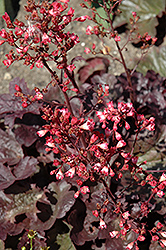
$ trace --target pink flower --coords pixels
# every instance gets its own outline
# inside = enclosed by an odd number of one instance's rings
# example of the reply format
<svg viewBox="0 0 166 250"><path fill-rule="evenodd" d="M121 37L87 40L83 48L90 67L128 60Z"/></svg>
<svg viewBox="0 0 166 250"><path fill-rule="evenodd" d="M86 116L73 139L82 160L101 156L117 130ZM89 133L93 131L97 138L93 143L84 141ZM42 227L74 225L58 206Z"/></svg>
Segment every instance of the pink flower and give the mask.
<svg viewBox="0 0 166 250"><path fill-rule="evenodd" d="M0 45L2 45L5 41L6 40L0 40Z"/></svg>
<svg viewBox="0 0 166 250"><path fill-rule="evenodd" d="M41 92L37 92L35 96L33 97L38 100L39 100L43 99L43 94Z"/></svg>
<svg viewBox="0 0 166 250"><path fill-rule="evenodd" d="M75 167L73 167L70 169L65 173L66 177L68 177L73 178L75 173Z"/></svg>
<svg viewBox="0 0 166 250"><path fill-rule="evenodd" d="M111 231L113 232L109 232L109 233L111 237L112 238L116 237L118 235L119 231Z"/></svg>
<svg viewBox="0 0 166 250"><path fill-rule="evenodd" d="M71 125L75 125L78 121L79 120L75 117L72 117L71 121Z"/></svg>
<svg viewBox="0 0 166 250"><path fill-rule="evenodd" d="M160 190L158 191L157 192L158 197L160 197L160 198L166 194L161 190Z"/></svg>
<svg viewBox="0 0 166 250"><path fill-rule="evenodd" d="M67 3L71 0L59 0L63 3Z"/></svg>
<svg viewBox="0 0 166 250"><path fill-rule="evenodd" d="M139 241L144 241L145 239L146 238L142 235L139 235L137 239Z"/></svg>
<svg viewBox="0 0 166 250"><path fill-rule="evenodd" d="M39 130L41 131L37 131L37 133L39 137L43 137L48 131L49 130Z"/></svg>
<svg viewBox="0 0 166 250"><path fill-rule="evenodd" d="M101 170L100 172L105 175L108 176L108 174L109 170L107 166L104 166Z"/></svg>
<svg viewBox="0 0 166 250"><path fill-rule="evenodd" d="M106 228L105 229L108 227L107 226L104 221L100 218L100 224L99 228L102 229Z"/></svg>
<svg viewBox="0 0 166 250"><path fill-rule="evenodd" d="M59 50L56 50L52 52L52 55L56 57L57 55L58 57Z"/></svg>
<svg viewBox="0 0 166 250"><path fill-rule="evenodd" d="M90 191L88 186L84 186L80 188L81 193L84 194L91 192Z"/></svg>
<svg viewBox="0 0 166 250"><path fill-rule="evenodd" d="M136 157L132 157L131 161L132 159L132 163L136 164L138 160L138 156L134 156Z"/></svg>
<svg viewBox="0 0 166 250"><path fill-rule="evenodd" d="M96 46L93 42L92 48L93 50L97 47ZM109 87L108 86L108 88L109 88Z"/></svg>
<svg viewBox="0 0 166 250"><path fill-rule="evenodd" d="M101 168L101 164L100 163L96 163L93 167L95 171L99 172Z"/></svg>
<svg viewBox="0 0 166 250"><path fill-rule="evenodd" d="M97 115L100 121L100 122L104 122L106 120L107 116L107 114L104 114L104 113L100 111L96 111L96 115Z"/></svg>
<svg viewBox="0 0 166 250"><path fill-rule="evenodd" d="M153 241L158 241L159 239L160 238L156 235L152 236L152 238Z"/></svg>
<svg viewBox="0 0 166 250"><path fill-rule="evenodd" d="M28 106L27 102L23 102L22 105L23 108L26 108Z"/></svg>
<svg viewBox="0 0 166 250"><path fill-rule="evenodd" d="M166 174L164 173L163 173L159 180L159 182L161 182L166 181Z"/></svg>
<svg viewBox="0 0 166 250"><path fill-rule="evenodd" d="M113 170L111 168L110 170L110 175L112 178L115 174Z"/></svg>
<svg viewBox="0 0 166 250"><path fill-rule="evenodd" d="M166 237L166 231L163 231L159 233L162 235L165 239Z"/></svg>
<svg viewBox="0 0 166 250"><path fill-rule="evenodd" d="M87 19L91 20L91 18L87 15L83 16L81 16L77 18L74 19L74 21L76 21L83 22Z"/></svg>
<svg viewBox="0 0 166 250"><path fill-rule="evenodd" d="M17 27L15 27L15 32L16 36L21 36L24 32L21 28Z"/></svg>
<svg viewBox="0 0 166 250"><path fill-rule="evenodd" d="M164 226L163 225L162 223L158 222L156 227L158 228L156 229L160 229Z"/></svg>
<svg viewBox="0 0 166 250"><path fill-rule="evenodd" d="M160 245L162 243L164 248L165 245L166 247L166 240L162 239L159 241L161 241Z"/></svg>
<svg viewBox="0 0 166 250"><path fill-rule="evenodd" d="M67 14L68 15L72 15L73 16L75 10L71 7L70 8ZM69 1L70 0L68 0L68 1Z"/></svg>
<svg viewBox="0 0 166 250"><path fill-rule="evenodd" d="M115 36L114 40L117 42L122 40L121 39L120 36Z"/></svg>
<svg viewBox="0 0 166 250"><path fill-rule="evenodd" d="M47 43L51 43L51 39L49 37L45 32L42 37L42 43L46 45Z"/></svg>
<svg viewBox="0 0 166 250"><path fill-rule="evenodd" d="M137 13L136 12L132 12L133 17L136 18L137 17Z"/></svg>
<svg viewBox="0 0 166 250"><path fill-rule="evenodd" d="M155 36L153 39L152 37L152 41L154 44L157 40L157 38Z"/></svg>
<svg viewBox="0 0 166 250"><path fill-rule="evenodd" d="M92 211L92 214L96 217L100 216L99 215L98 211L97 210L93 210L95 211Z"/></svg>
<svg viewBox="0 0 166 250"><path fill-rule="evenodd" d="M126 248L126 249L131 250L133 248L134 244L134 242L132 242L128 244Z"/></svg>
<svg viewBox="0 0 166 250"><path fill-rule="evenodd" d="M0 35L1 37L6 39L8 34L5 29L1 29L3 30L0 30Z"/></svg>
<svg viewBox="0 0 166 250"><path fill-rule="evenodd" d="M93 30L92 26L88 25L86 29L86 35L90 35L93 34Z"/></svg>
<svg viewBox="0 0 166 250"><path fill-rule="evenodd" d="M121 134L116 131L115 132L115 136L118 141L121 140L122 137Z"/></svg>
<svg viewBox="0 0 166 250"><path fill-rule="evenodd" d="M145 40L147 41L151 40L151 36L150 35L146 35Z"/></svg>
<svg viewBox="0 0 166 250"><path fill-rule="evenodd" d="M76 68L74 64L67 66L67 69L71 72Z"/></svg>
<svg viewBox="0 0 166 250"><path fill-rule="evenodd" d="M94 134L93 134L90 139L90 144L93 144L98 138L98 136Z"/></svg>
<svg viewBox="0 0 166 250"><path fill-rule="evenodd" d="M130 125L125 121L125 127L128 131L130 129Z"/></svg>
<svg viewBox="0 0 166 250"><path fill-rule="evenodd" d="M157 185L157 182L154 180L153 180L149 182L149 186L150 184L153 188L154 187Z"/></svg>
<svg viewBox="0 0 166 250"><path fill-rule="evenodd" d="M21 92L22 91L20 87L20 85L19 87L16 83L15 85L15 89L16 91Z"/></svg>
<svg viewBox="0 0 166 250"><path fill-rule="evenodd" d="M9 59L5 59L4 61L3 59L3 64L8 67L12 64L13 60Z"/></svg>
<svg viewBox="0 0 166 250"><path fill-rule="evenodd" d="M9 16L6 11L5 14L1 17L5 20L6 24L12 23L11 22L11 21Z"/></svg>
<svg viewBox="0 0 166 250"><path fill-rule="evenodd" d="M155 118L154 117L150 117L150 119L148 121L148 126L147 124L146 129L148 129L150 131L154 131L155 129L155 122L154 124Z"/></svg>
<svg viewBox="0 0 166 250"><path fill-rule="evenodd" d="M51 137L49 138L48 138L45 145L52 148L55 147L54 141L52 137Z"/></svg>
<svg viewBox="0 0 166 250"><path fill-rule="evenodd" d="M117 143L116 148L120 148L125 146L126 144L127 143L123 140L121 140Z"/></svg>
<svg viewBox="0 0 166 250"><path fill-rule="evenodd" d="M129 211L127 211L122 214L122 215L124 219L128 219L130 215Z"/></svg>
<svg viewBox="0 0 166 250"><path fill-rule="evenodd" d="M88 48L86 46L84 51L87 55L88 54L92 51Z"/></svg>
<svg viewBox="0 0 166 250"><path fill-rule="evenodd" d="M63 172L62 174L61 168L56 175L56 179L58 180L62 180L64 177Z"/></svg>
<svg viewBox="0 0 166 250"><path fill-rule="evenodd" d="M107 150L108 148L108 143L107 142L103 142L105 143L97 144L98 147L104 150Z"/></svg>
<svg viewBox="0 0 166 250"><path fill-rule="evenodd" d="M44 65L43 64L41 60L37 60L36 63L36 67L39 68L43 68Z"/></svg>
<svg viewBox="0 0 166 250"><path fill-rule="evenodd" d="M92 131L94 128L95 123L94 123L93 119L88 118L88 119L84 124L79 127L84 130L88 130Z"/></svg>
<svg viewBox="0 0 166 250"><path fill-rule="evenodd" d="M77 191L74 195L74 197L75 199L79 197L79 193L81 192Z"/></svg>

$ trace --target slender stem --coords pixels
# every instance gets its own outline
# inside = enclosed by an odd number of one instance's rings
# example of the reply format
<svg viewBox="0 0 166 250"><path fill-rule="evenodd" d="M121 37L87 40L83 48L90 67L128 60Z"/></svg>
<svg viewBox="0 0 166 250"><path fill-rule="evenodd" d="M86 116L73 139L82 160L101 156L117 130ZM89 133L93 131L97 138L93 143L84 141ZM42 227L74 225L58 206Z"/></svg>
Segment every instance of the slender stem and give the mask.
<svg viewBox="0 0 166 250"><path fill-rule="evenodd" d="M132 103L134 103L134 97L132 84L131 80L131 76L129 71L125 62L124 57L123 55L120 47L118 41L115 41L120 57L126 73L128 84L130 88L130 98ZM110 14L107 8L105 0L103 0L104 6L104 8L107 14L109 21L109 22L111 26L111 30L114 34L115 32L112 21L110 15Z"/></svg>
<svg viewBox="0 0 166 250"><path fill-rule="evenodd" d="M74 116L70 103L67 93L63 91L61 85L60 87L60 82L58 77L54 71L52 71L52 70L44 59L43 58L43 63L46 68L55 79L58 83L59 88L61 89L65 98L67 107L69 110L72 116Z"/></svg>
<svg viewBox="0 0 166 250"><path fill-rule="evenodd" d="M73 76L72 78L72 75L66 67L65 69L65 73L66 73L68 77L71 81L75 89L76 88L78 91L79 94L80 92L79 88L74 78Z"/></svg>
<svg viewBox="0 0 166 250"><path fill-rule="evenodd" d="M106 181L102 178L100 178L101 181L105 187L110 197L110 198L113 203L115 207L117 207L115 201L114 202L115 198L111 191L107 185Z"/></svg>
<svg viewBox="0 0 166 250"><path fill-rule="evenodd" d="M131 73L131 75L134 73L139 64L146 55L148 52L148 50L144 52L141 54L141 56L133 69Z"/></svg>
<svg viewBox="0 0 166 250"><path fill-rule="evenodd" d="M71 105L70 104L70 103L67 93L63 91L61 86L60 85L59 79L56 74L56 73L52 71L52 70L44 59L43 58L43 63L44 65L53 77L58 81L58 85L61 90L62 91L65 98L67 107L70 112L72 117L74 116ZM80 139L85 150L86 146L86 143L84 138L82 134L80 138Z"/></svg>
<svg viewBox="0 0 166 250"><path fill-rule="evenodd" d="M30 250L33 250L33 243L32 245L33 241L32 243L32 238L30 238Z"/></svg>
<svg viewBox="0 0 166 250"><path fill-rule="evenodd" d="M146 170L146 172L150 172L157 173L162 172L160 173L166 172L166 170Z"/></svg>

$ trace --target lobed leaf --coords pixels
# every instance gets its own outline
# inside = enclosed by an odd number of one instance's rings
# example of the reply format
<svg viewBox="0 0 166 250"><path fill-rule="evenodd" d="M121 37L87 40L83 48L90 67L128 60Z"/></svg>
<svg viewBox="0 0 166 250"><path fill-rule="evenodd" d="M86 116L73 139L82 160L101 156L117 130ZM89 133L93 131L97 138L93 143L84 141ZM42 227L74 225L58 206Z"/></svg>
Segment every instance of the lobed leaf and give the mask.
<svg viewBox="0 0 166 250"><path fill-rule="evenodd" d="M57 239L57 244L61 246L60 247L59 250L67 250L65 249L75 250L76 248L75 249L74 245L71 240L70 235L72 227L73 226L71 226L65 222L65 223L69 228L70 229L68 233L62 234L58 234Z"/></svg>
<svg viewBox="0 0 166 250"><path fill-rule="evenodd" d="M8 130L8 132L6 132L1 129L0 130L0 142L1 146L0 155L0 162L3 163L7 163L8 165L12 165L17 164L20 160L24 156L23 151L20 144L16 141L15 137L12 131Z"/></svg>
<svg viewBox="0 0 166 250"><path fill-rule="evenodd" d="M151 48L150 53L147 54L145 58L141 61L137 68L141 73L146 74L146 73L149 69L153 70L157 73L164 77L166 77L165 64L166 66L166 45L162 45L164 46L156 47Z"/></svg>
<svg viewBox="0 0 166 250"><path fill-rule="evenodd" d="M12 173L9 166L7 167L1 163L0 164L0 190L2 190L8 187L13 184L16 179L15 177Z"/></svg>
<svg viewBox="0 0 166 250"><path fill-rule="evenodd" d="M116 17L114 22L114 26L116 27L123 23L126 23L126 20L128 20L133 17L132 16L132 12L136 12L140 19L137 26L138 26L139 32L142 36L146 31L150 35L154 37L156 35L156 31L155 27L159 24L158 23L156 16L160 14L161 12L165 10L165 0L155 0L153 1L149 0L143 1L145 0L124 0L120 6L119 8L122 12L121 15Z"/></svg>

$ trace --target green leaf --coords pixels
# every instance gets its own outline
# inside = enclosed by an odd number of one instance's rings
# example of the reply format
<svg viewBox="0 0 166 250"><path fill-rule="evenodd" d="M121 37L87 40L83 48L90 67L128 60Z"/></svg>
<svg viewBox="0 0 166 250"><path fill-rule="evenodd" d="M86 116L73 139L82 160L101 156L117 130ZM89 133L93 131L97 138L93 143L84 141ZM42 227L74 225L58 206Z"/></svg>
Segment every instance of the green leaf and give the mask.
<svg viewBox="0 0 166 250"><path fill-rule="evenodd" d="M70 232L72 228L73 227L68 224L69 223L64 222L69 228L69 232L65 234L58 234L57 239L57 244L61 246L60 247L59 250L74 250L76 249L73 244L70 238Z"/></svg>
<svg viewBox="0 0 166 250"><path fill-rule="evenodd" d="M145 75L148 70L151 69L155 71L155 72L160 74L161 76L166 77L166 72L165 68L166 62L166 45L164 45L160 47L161 48L155 47L151 48L147 56L142 60L138 66L137 70L139 71Z"/></svg>
<svg viewBox="0 0 166 250"><path fill-rule="evenodd" d="M96 9L96 13L99 15L96 15L96 21L100 24L106 29L109 29L110 25L109 22L105 21L108 20L108 16L106 12L103 7L101 7L104 6L104 5L102 0L98 0L97 4L94 0L91 5L92 9L94 6ZM107 8L109 9L111 4L109 0L108 3L106 3ZM110 14L110 18L112 19L112 14ZM103 6L100 5L98 4L102 4L102 5Z"/></svg>
<svg viewBox="0 0 166 250"><path fill-rule="evenodd" d="M142 35L146 32L148 32L150 36L154 36L156 35L156 31L155 27L157 26L158 22L156 16L160 14L163 11L165 11L165 0L124 0L120 6L120 8L119 8L122 12L119 18L119 16L116 17L114 23L114 27L119 26L123 23L129 22L129 19L132 18L132 12L136 12L140 19L138 22L139 33Z"/></svg>
<svg viewBox="0 0 166 250"><path fill-rule="evenodd" d="M1 239L0 242L0 249L3 250L5 249L5 246L3 241Z"/></svg>
<svg viewBox="0 0 166 250"><path fill-rule="evenodd" d="M138 164L143 163L141 162L147 161L146 165L145 165L142 167L146 170L155 170L159 169L160 170L165 169L166 165L166 154L165 150L166 146L166 127L164 124L162 131L162 133L159 140L154 147L153 147L143 155L138 157Z"/></svg>

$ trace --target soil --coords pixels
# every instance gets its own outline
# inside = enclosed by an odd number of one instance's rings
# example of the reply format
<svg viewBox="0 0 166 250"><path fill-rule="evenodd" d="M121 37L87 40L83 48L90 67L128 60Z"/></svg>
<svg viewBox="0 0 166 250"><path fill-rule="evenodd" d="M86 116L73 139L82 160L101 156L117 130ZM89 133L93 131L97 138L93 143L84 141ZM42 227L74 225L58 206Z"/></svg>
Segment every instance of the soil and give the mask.
<svg viewBox="0 0 166 250"><path fill-rule="evenodd" d="M13 64L8 68L5 67L2 62L4 60L5 56L11 49L8 44L3 44L0 48L0 93L7 93L8 91L9 82L16 77L24 78L30 88L38 87L41 88L45 87L50 80L50 76L45 68L39 69L35 67L34 69L30 70L29 67L25 66L22 61L17 62ZM87 47L91 48L93 43L95 43L97 50L104 50L101 41L97 37L93 35L88 37L85 32L87 25L93 24L90 20L83 22L76 22L70 23L67 29L71 32L76 33L79 37L80 43L75 46L70 52L68 56L69 61L73 58L77 56L82 56L86 59L93 56L90 54L86 55L84 51L86 46ZM133 46L130 43L128 46L128 50L124 52L124 56L126 60L129 67L132 67L132 59L140 56L140 49ZM70 0L70 6L75 9L75 17L78 17L82 15L91 15L90 11L81 7L80 4L83 0ZM110 63L109 72L117 75L124 72L123 66L116 61L113 61L109 56ZM20 8L16 18L24 21L24 16L25 14L24 7L26 4L26 0L20 0ZM108 46L113 56L117 57L117 51L114 42L107 39L106 38L105 45ZM76 65L77 70L82 66L82 62L78 62ZM126 33L121 34L122 40L125 42ZM0 29L4 26L4 24L1 19Z"/></svg>

